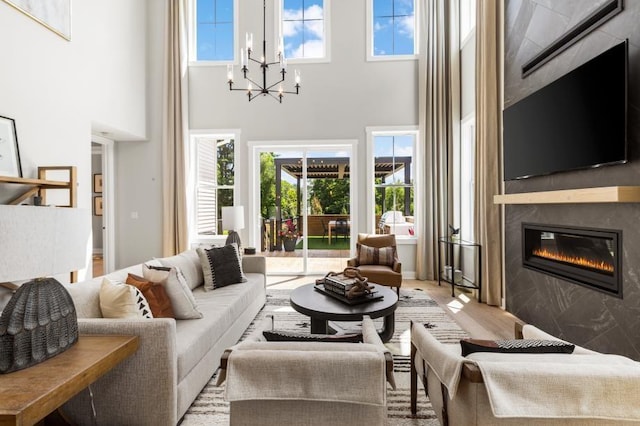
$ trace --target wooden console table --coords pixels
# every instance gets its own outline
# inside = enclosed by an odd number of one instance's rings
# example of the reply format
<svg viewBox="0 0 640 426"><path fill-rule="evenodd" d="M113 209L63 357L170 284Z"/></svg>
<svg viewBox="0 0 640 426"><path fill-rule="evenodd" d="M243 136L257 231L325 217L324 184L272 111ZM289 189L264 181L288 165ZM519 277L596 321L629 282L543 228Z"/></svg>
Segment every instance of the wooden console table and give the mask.
<svg viewBox="0 0 640 426"><path fill-rule="evenodd" d="M102 335L81 335L77 343L65 352L34 366L7 374L0 375L0 426L9 425L32 425L37 423L128 357L135 353L138 347L138 336Z"/></svg>

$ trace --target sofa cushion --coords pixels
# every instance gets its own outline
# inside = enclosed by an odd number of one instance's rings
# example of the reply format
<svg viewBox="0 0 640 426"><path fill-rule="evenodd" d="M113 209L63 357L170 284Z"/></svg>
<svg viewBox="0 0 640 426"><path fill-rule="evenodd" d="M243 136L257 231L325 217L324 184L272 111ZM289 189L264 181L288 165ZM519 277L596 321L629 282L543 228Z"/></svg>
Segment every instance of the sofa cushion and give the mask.
<svg viewBox="0 0 640 426"><path fill-rule="evenodd" d="M370 283L381 283L388 286L401 286L402 282L402 274L394 271L389 266L379 265L362 265L357 267L362 276L368 277Z"/></svg>
<svg viewBox="0 0 640 426"><path fill-rule="evenodd" d="M199 310L190 288L189 288L183 275L179 269L175 267L168 268L151 266L143 264L143 277L149 281L161 283L165 288L171 302L176 319L195 319L202 318L202 314Z"/></svg>
<svg viewBox="0 0 640 426"><path fill-rule="evenodd" d="M264 274L247 274L248 281L244 284L227 286L211 291L205 291L202 286L193 290L193 294L203 314L203 318L196 321L176 321L176 349L178 353L177 365L178 369L178 382L182 381L210 350L214 345L218 345L218 340L234 327L237 320L254 301L261 298L264 302L265 295Z"/></svg>
<svg viewBox="0 0 640 426"><path fill-rule="evenodd" d="M146 299L140 290L134 286L129 285L121 282L114 282L107 278L103 278L100 290L100 305L103 318L153 318L151 310Z"/></svg>
<svg viewBox="0 0 640 426"><path fill-rule="evenodd" d="M188 250L174 256L157 259L161 264L162 266L169 267L177 267L184 274L187 284L191 290L203 284L204 280L203 272L200 259L195 249L191 250Z"/></svg>
<svg viewBox="0 0 640 426"><path fill-rule="evenodd" d="M556 340L521 339L501 340L461 339L460 343L463 357L475 352L521 353L572 353L575 345Z"/></svg>
<svg viewBox="0 0 640 426"><path fill-rule="evenodd" d="M154 318L175 318L171 302L163 285L152 282L134 274L129 273L125 284L132 285L139 289L146 298Z"/></svg>
<svg viewBox="0 0 640 426"><path fill-rule="evenodd" d="M378 265L393 266L395 258L395 247L388 247L380 248L372 247L357 243L357 257L359 265Z"/></svg>
<svg viewBox="0 0 640 426"><path fill-rule="evenodd" d="M202 266L204 277L204 289L207 291L233 284L247 281L242 269L242 264L238 248L236 242L222 247L198 248L197 251Z"/></svg>

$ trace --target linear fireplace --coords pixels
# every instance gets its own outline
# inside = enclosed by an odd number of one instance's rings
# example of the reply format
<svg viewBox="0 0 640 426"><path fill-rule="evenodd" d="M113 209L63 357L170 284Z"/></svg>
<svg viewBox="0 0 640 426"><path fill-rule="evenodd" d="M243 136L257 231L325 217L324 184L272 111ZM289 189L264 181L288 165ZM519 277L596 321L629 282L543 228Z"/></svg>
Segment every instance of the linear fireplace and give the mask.
<svg viewBox="0 0 640 426"><path fill-rule="evenodd" d="M571 281L617 297L622 298L621 264L622 260L622 232L618 230L593 229L540 224L522 223L523 256L523 267L538 271Z"/></svg>

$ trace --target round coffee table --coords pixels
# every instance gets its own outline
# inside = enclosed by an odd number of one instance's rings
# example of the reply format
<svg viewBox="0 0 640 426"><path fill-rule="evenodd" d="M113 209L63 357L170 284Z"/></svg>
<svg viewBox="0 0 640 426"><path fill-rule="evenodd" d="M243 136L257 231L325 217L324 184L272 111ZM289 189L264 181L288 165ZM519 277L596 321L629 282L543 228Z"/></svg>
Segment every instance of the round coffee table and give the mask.
<svg viewBox="0 0 640 426"><path fill-rule="evenodd" d="M375 318L384 317L384 327L379 333L383 342L389 341L393 335L395 323L394 313L398 302L398 297L395 291L385 286L373 284L377 293L383 295L382 299L354 305L350 305L322 293L314 289L314 284L309 284L297 288L290 294L290 305L298 312L311 317L311 334L330 334L329 321L361 321L365 315Z"/></svg>

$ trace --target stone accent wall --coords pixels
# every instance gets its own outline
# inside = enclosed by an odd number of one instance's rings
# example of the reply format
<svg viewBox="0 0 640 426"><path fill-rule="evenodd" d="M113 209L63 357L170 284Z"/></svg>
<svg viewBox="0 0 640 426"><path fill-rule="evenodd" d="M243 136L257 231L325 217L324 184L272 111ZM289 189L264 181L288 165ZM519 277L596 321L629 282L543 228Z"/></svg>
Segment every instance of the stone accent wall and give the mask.
<svg viewBox="0 0 640 426"><path fill-rule="evenodd" d="M550 333L595 350L625 355L640 360L640 204L525 205L509 205L505 211L505 253L506 309L521 319L540 327ZM618 185L640 185L640 24L640 0L624 0L624 11L525 78L521 78L521 65L602 4L605 0L506 0L505 8L505 108L546 85L625 39L629 39L629 53L628 164L562 173L505 183L506 193L514 193ZM623 230L623 300L522 267L521 222L614 229Z"/></svg>

